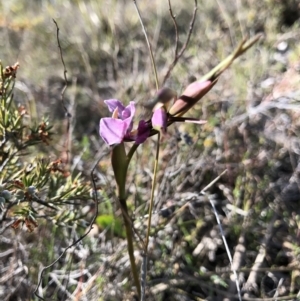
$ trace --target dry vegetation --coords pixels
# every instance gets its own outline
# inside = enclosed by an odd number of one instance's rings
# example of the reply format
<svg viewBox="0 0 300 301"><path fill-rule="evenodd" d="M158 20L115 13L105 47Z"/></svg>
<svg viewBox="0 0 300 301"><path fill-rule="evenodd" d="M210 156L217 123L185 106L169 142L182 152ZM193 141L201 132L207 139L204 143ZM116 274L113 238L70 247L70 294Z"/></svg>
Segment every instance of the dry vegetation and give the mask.
<svg viewBox="0 0 300 301"><path fill-rule="evenodd" d="M300 300L300 130L300 43L300 4L298 0L199 1L196 23L189 45L166 83L180 94L191 77L200 78L230 53L243 38L261 32L265 37L239 59L222 76L218 83L193 110L192 115L208 121L204 126L174 126L162 141L148 264L147 300L238 300L234 279L218 226L209 201L214 202L233 258L233 265L238 273L243 300ZM53 126L49 143L30 147L26 154L18 154L18 165L9 173L0 175L2 183L10 175L14 181L18 179L17 171L41 156L53 163L60 159L65 162L59 175L52 176L51 184L38 190L39 196L54 203L57 210L47 216L41 203L35 206L38 227L30 234L25 227L15 230L8 226L15 220L17 212L11 203L8 211L2 210L0 228L0 299L8 301L39 300L34 294L42 268L50 264L71 244L86 232L96 210L88 191L92 188L90 173L96 157L108 149L98 137L99 118L108 115L103 99L117 98L125 102L136 100L142 106L155 95L155 83L147 46L132 1L102 0L43 0L37 1L1 0L0 33L1 52L0 57L4 65L20 64L14 89L14 104L25 106L31 123L46 117ZM95 175L100 194L99 213L93 229L87 237L66 252L55 265L45 271L37 293L46 300L136 300L124 236L121 215L115 195L115 185L108 155L98 163ZM174 26L168 10L168 1L139 1L138 2L153 50L161 83L174 56L175 35ZM137 152L130 166L128 182L130 208L136 229L143 237L147 221L146 213L150 192L156 139L149 139ZM177 17L180 47L188 34L194 1L173 0L173 10ZM51 18L56 20L60 30L60 40L68 78L68 87L64 96L65 105L71 117L67 120L60 96L64 86L63 67L57 43L56 28ZM202 196L200 191L226 169L227 173ZM64 191L75 185L81 191L65 196ZM142 261L137 242L136 261Z"/></svg>

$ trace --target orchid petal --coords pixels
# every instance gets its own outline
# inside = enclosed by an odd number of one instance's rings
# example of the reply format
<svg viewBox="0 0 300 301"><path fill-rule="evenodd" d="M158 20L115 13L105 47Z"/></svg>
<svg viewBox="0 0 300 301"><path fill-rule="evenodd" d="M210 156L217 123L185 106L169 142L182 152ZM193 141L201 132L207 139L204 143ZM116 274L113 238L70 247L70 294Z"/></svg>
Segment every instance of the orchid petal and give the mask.
<svg viewBox="0 0 300 301"><path fill-rule="evenodd" d="M133 117L130 117L121 121L125 122L123 123L126 124L126 133L124 134L131 132L133 127Z"/></svg>
<svg viewBox="0 0 300 301"><path fill-rule="evenodd" d="M129 105L125 108L124 109L121 114L121 119L123 119L123 120L127 118L132 117L132 119L135 114L135 104L132 100Z"/></svg>
<svg viewBox="0 0 300 301"><path fill-rule="evenodd" d="M99 131L100 135L105 142L105 143L109 145L118 144L122 142L126 133L128 129L128 123L124 121L119 119L109 118L102 118L100 121L100 129Z"/></svg>
<svg viewBox="0 0 300 301"><path fill-rule="evenodd" d="M119 113L118 117L122 119L121 117L121 113L124 111L125 107L119 100L115 99L110 99L108 100L104 100L104 102L107 106L109 110L111 113L115 111L116 108L118 108L118 113Z"/></svg>

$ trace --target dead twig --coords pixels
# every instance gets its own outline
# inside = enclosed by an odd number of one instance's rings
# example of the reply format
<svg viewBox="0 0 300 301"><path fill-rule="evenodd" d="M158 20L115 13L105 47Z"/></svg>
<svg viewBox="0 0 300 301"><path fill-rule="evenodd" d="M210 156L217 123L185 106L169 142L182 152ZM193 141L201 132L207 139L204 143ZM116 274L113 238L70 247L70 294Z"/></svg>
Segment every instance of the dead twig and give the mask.
<svg viewBox="0 0 300 301"><path fill-rule="evenodd" d="M61 103L63 108L65 112L65 116L67 117L66 134L65 144L64 147L66 155L66 163L69 163L70 157L70 151L69 146L70 136L69 138L70 127L71 121L70 120L72 117L66 106L64 96L67 89L68 88L67 71L63 55L61 44L60 45L59 30L60 30L56 21L53 18L53 21L56 27L56 34L58 47L59 49L60 57L64 70L63 69L64 79L64 86L61 92Z"/></svg>
<svg viewBox="0 0 300 301"><path fill-rule="evenodd" d="M175 30L175 59L178 54L179 43L178 26L176 21L176 17L173 13L172 6L171 7L171 2L172 1L168 0L169 9L170 15L173 21Z"/></svg>

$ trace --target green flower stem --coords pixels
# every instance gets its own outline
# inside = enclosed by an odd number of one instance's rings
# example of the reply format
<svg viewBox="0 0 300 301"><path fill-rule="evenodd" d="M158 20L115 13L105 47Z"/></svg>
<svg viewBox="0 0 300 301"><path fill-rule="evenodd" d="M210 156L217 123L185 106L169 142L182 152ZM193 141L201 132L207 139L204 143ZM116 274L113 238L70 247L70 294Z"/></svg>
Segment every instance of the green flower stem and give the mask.
<svg viewBox="0 0 300 301"><path fill-rule="evenodd" d="M148 252L148 247L150 234L151 224L152 214L153 210L154 196L156 180L156 178L158 167L158 160L160 144L159 142L160 140L160 132L158 132L158 137L156 150L156 154L154 168L154 172L152 184L151 195L150 200L149 211L148 216L149 214L148 221L147 230L145 246L144 245L144 250L145 256Z"/></svg>
<svg viewBox="0 0 300 301"><path fill-rule="evenodd" d="M128 163L128 165L133 155L137 149L139 145L137 144L133 144L133 145L129 151L127 155Z"/></svg>
<svg viewBox="0 0 300 301"><path fill-rule="evenodd" d="M141 298L141 290L138 271L135 261L134 252L133 240L132 223L129 216L128 211L126 200L126 177L129 163L137 147L134 145L129 152L128 157L126 154L124 143L115 146L112 151L112 165L114 172L118 188L118 195L125 227L126 233L127 243L127 247L131 265L131 269L135 285L136 286L139 299Z"/></svg>

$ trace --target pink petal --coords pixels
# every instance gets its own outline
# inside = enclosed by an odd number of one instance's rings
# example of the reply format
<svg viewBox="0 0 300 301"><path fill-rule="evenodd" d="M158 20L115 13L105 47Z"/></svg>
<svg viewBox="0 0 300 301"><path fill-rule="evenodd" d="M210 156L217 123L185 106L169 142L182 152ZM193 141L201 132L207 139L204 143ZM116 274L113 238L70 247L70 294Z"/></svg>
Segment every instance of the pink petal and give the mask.
<svg viewBox="0 0 300 301"><path fill-rule="evenodd" d="M123 120L130 117L133 118L135 114L135 104L132 100L126 108L125 107L121 114L121 119L123 119Z"/></svg>
<svg viewBox="0 0 300 301"><path fill-rule="evenodd" d="M119 119L109 118L102 118L100 121L100 128L99 133L102 138L105 142L105 143L109 145L118 144L122 142L128 128L128 124L125 122Z"/></svg>
<svg viewBox="0 0 300 301"><path fill-rule="evenodd" d="M104 102L107 106L109 110L111 113L115 111L116 108L118 108L119 116L117 117L121 118L121 113L124 111L125 107L119 100L115 99L110 99L108 100L104 100Z"/></svg>

